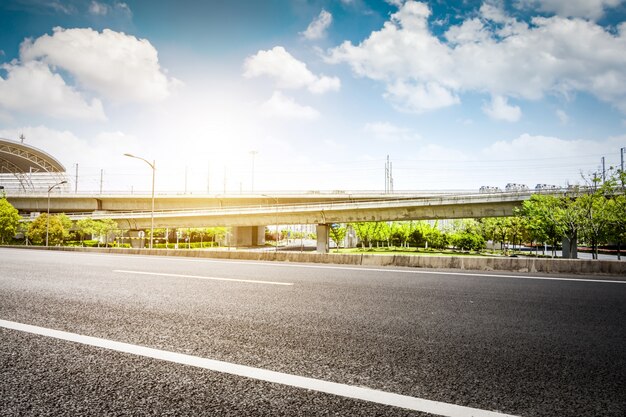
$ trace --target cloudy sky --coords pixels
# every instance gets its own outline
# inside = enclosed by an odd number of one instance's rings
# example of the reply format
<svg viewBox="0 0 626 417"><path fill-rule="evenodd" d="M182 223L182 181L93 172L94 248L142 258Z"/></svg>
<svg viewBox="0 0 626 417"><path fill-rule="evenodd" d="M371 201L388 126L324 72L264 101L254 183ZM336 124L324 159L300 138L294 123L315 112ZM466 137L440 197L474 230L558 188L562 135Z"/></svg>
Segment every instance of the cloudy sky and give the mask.
<svg viewBox="0 0 626 417"><path fill-rule="evenodd" d="M482 185L503 186L510 182L529 184L545 183L563 185L580 181L580 175L599 170L602 155L609 167L620 163L620 148L626 147L626 0L490 0L480 1L324 0L156 1L4 0L0 4L0 137L17 140L22 133L27 143L46 150L62 162L73 179L78 165L78 191L99 190L102 170L104 191L150 190L150 169L145 163L122 156L128 152L157 162L157 191L220 193L283 190L384 190L386 155L393 163L394 190L476 189Z"/></svg>

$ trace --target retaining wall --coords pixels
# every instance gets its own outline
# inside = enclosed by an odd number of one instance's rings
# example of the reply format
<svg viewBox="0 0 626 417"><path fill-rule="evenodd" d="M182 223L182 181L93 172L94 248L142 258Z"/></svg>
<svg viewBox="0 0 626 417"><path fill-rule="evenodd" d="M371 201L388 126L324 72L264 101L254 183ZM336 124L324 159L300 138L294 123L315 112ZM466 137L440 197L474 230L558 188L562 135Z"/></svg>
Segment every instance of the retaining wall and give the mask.
<svg viewBox="0 0 626 417"><path fill-rule="evenodd" d="M189 257L240 260L275 261L285 262L312 263L375 266L392 266L437 269L450 269L484 271L497 271L568 274L595 274L616 275L626 278L626 261L562 259L495 257L433 256L405 255L343 254L330 254L303 252L288 252L232 250L198 250L102 248L62 247L20 246L8 246L13 248L37 250L48 250L82 252Z"/></svg>

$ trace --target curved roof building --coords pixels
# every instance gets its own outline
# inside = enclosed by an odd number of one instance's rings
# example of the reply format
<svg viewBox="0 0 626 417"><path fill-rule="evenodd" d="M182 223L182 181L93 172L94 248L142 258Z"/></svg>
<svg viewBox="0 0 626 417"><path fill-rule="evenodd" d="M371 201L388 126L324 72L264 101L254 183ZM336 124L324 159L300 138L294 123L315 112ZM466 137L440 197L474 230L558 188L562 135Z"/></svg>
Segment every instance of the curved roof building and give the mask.
<svg viewBox="0 0 626 417"><path fill-rule="evenodd" d="M47 192L48 187L66 179L66 171L64 166L56 159L42 150L20 142L2 138L0 138L0 184L5 190L10 191L36 192L43 191Z"/></svg>

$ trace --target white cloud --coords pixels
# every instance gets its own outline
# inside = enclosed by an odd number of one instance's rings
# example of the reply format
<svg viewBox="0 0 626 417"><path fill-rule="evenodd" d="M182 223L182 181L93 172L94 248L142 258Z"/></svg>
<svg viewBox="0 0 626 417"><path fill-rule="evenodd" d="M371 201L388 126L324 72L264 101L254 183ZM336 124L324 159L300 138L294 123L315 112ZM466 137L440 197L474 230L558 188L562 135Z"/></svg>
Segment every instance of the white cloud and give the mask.
<svg viewBox="0 0 626 417"><path fill-rule="evenodd" d="M384 0L389 4L397 7L401 7L404 4L405 0Z"/></svg>
<svg viewBox="0 0 626 417"><path fill-rule="evenodd" d="M327 28L331 25L332 21L332 14L323 9L322 9L319 15L309 24L307 28L302 34L306 39L313 40L322 38L326 36L326 32Z"/></svg>
<svg viewBox="0 0 626 417"><path fill-rule="evenodd" d="M269 100L262 104L261 109L262 113L267 117L295 120L307 120L309 121L318 119L320 117L320 113L312 107L300 105L293 99L284 95L280 92L276 91Z"/></svg>
<svg viewBox="0 0 626 417"><path fill-rule="evenodd" d="M0 106L10 111L43 114L54 118L92 120L102 120L106 119L100 100L93 98L89 104L74 88L67 85L60 75L52 73L48 66L38 61L30 61L22 65L15 62L3 65L2 68L7 71L6 79L0 77Z"/></svg>
<svg viewBox="0 0 626 417"><path fill-rule="evenodd" d="M623 0L517 0L518 7L537 9L544 12L553 13L566 17L578 17L592 19L597 19L603 16L607 8L611 8L617 6L623 2Z"/></svg>
<svg viewBox="0 0 626 417"><path fill-rule="evenodd" d="M132 12L130 8L126 3L122 2L116 2L114 5L115 10L119 12L128 17L132 17Z"/></svg>
<svg viewBox="0 0 626 417"><path fill-rule="evenodd" d="M106 16L109 11L109 6L103 3L98 2L94 0L92 0L92 1L89 7L89 12L94 15L104 16L105 14Z"/></svg>
<svg viewBox="0 0 626 417"><path fill-rule="evenodd" d="M365 125L363 129L366 133L372 134L377 139L386 142L400 142L413 141L421 139L419 135L415 133L410 129L400 127L388 122L372 122Z"/></svg>
<svg viewBox="0 0 626 417"><path fill-rule="evenodd" d="M150 102L165 99L179 81L167 77L160 67L156 50L147 39L141 39L108 29L98 32L91 29L65 29L56 27L52 36L46 34L35 40L27 40L20 46L20 57L23 62L39 60L55 67L61 68L73 75L81 86L111 99L121 101Z"/></svg>
<svg viewBox="0 0 626 417"><path fill-rule="evenodd" d="M509 105L506 97L500 96L493 96L491 102L483 106L483 111L491 118L497 120L501 120L509 122L518 122L522 115L521 107Z"/></svg>
<svg viewBox="0 0 626 417"><path fill-rule="evenodd" d="M320 94L330 91L338 91L340 87L340 80L336 77L318 76L314 74L307 68L306 64L296 59L281 46L277 46L270 50L260 50L258 53L247 58L244 63L244 77L249 78L253 78L263 76L268 76L274 79L278 88L291 89L307 88L311 93Z"/></svg>
<svg viewBox="0 0 626 417"><path fill-rule="evenodd" d="M460 103L460 99L450 90L435 82L431 82L420 84L413 84L403 81L398 81L393 84L387 86L385 97L394 103L399 110L417 113L446 107Z"/></svg>
<svg viewBox="0 0 626 417"><path fill-rule="evenodd" d="M596 168L599 164L601 155L609 156L609 164L619 160L619 149L626 136L608 138L604 140L589 140L585 139L567 140L556 137L524 134L512 140L495 142L481 151L479 157L488 160L520 161L528 165L525 169L530 171L539 166L543 167L543 173L539 170L538 174L543 175L562 176L569 171L569 180L574 182L580 180L580 172L586 173ZM548 182L537 178L537 183Z"/></svg>
<svg viewBox="0 0 626 417"><path fill-rule="evenodd" d="M140 153L142 148L134 136L120 132L100 132L93 137L83 138L68 130L58 130L43 126L28 126L17 129L0 130L0 137L18 140L20 134L25 134L25 143L43 150L59 160L69 172L72 164L79 163L83 169L88 166L102 168L98 161L106 161L106 166L118 166L126 162L123 153Z"/></svg>
<svg viewBox="0 0 626 417"><path fill-rule="evenodd" d="M569 121L569 117L566 112L560 109L556 109L556 114L560 122L564 125L568 123Z"/></svg>
<svg viewBox="0 0 626 417"><path fill-rule="evenodd" d="M425 3L407 1L380 30L372 32L367 39L356 45L348 41L328 51L327 61L331 63L348 63L355 75L383 82L386 86L387 98L401 108L418 112L459 103L459 93L473 91L498 96L537 100L548 94L568 95L580 91L592 94L626 112L626 70L626 23L620 25L613 34L593 22L556 16L548 18L536 17L528 24L507 16L497 2L491 2L481 7L481 16L467 19L460 24L449 28L442 39L432 34L429 25L430 10Z"/></svg>

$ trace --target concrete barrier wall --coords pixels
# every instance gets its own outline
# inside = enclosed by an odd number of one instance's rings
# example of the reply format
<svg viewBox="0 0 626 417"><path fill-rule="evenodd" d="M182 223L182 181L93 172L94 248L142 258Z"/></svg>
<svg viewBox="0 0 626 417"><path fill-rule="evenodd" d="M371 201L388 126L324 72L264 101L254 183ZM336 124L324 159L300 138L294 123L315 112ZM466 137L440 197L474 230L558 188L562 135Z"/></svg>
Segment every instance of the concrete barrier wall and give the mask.
<svg viewBox="0 0 626 417"><path fill-rule="evenodd" d="M599 274L619 276L626 278L626 261L617 261L597 260L491 257L435 256L401 255L345 254L329 254L305 252L264 251L228 250L206 250L140 249L63 247L17 246L7 246L13 248L37 250L50 250L76 252L171 256L239 260L269 261L374 266L390 266L435 269L469 270L480 271L495 271L572 274Z"/></svg>

